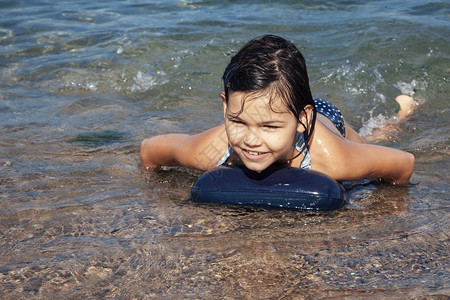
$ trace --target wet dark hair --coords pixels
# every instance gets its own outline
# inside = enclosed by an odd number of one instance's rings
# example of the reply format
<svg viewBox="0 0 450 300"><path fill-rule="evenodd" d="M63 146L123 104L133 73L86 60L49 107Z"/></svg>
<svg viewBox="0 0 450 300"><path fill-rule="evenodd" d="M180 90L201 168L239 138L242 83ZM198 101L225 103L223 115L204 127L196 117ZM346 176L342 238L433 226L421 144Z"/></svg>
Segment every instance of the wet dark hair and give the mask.
<svg viewBox="0 0 450 300"><path fill-rule="evenodd" d="M222 77L224 85L225 100L228 104L229 94L233 92L258 93L267 93L272 101L275 97L279 97L283 103L302 125L305 129L305 143L304 148L308 144L313 132L317 113L311 91L304 57L295 45L291 42L278 36L272 35L266 35L252 40L245 44L231 60L224 72ZM312 121L309 122L305 109L307 105L313 106L312 117ZM306 124L301 123L300 116L303 111L306 117ZM302 148L300 153L304 151Z"/></svg>

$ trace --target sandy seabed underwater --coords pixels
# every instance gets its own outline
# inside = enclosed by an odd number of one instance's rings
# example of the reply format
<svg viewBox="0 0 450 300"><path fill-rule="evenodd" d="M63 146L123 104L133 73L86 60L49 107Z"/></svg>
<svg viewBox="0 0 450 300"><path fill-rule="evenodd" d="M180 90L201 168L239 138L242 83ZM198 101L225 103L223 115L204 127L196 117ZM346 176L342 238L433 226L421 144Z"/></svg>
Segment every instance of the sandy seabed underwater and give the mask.
<svg viewBox="0 0 450 300"><path fill-rule="evenodd" d="M0 3L0 298L79 299L342 299L449 299L449 132L450 6L446 1L276 1L94 1L5 1ZM306 58L314 97L325 98L340 108L349 123L365 135L395 114L398 108L393 100L400 93L412 95L420 104L415 114L382 144L409 151L417 158L412 180L418 185L399 187L373 183L357 186L348 192L348 203L340 210L324 212L306 212L222 206L195 205L189 201L190 188L201 173L181 168L168 168L144 173L139 167L139 142L146 137L172 132L196 133L221 123L220 76L229 59L249 39L270 32L294 41Z"/></svg>

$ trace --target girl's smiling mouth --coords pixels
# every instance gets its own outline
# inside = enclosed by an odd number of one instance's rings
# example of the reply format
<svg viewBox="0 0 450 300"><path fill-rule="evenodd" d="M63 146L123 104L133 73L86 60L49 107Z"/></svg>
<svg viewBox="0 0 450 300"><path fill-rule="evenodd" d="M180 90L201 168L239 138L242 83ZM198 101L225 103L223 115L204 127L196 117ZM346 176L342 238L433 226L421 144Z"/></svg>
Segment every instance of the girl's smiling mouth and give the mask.
<svg viewBox="0 0 450 300"><path fill-rule="evenodd" d="M269 153L267 152L261 152L244 149L242 149L242 152L246 158L253 161L260 160L266 157Z"/></svg>

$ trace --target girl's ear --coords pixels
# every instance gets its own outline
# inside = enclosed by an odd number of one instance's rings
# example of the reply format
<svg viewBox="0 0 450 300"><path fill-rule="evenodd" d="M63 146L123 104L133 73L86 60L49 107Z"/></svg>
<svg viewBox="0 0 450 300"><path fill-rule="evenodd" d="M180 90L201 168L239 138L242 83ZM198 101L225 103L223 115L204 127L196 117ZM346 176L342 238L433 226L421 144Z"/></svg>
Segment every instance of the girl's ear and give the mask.
<svg viewBox="0 0 450 300"><path fill-rule="evenodd" d="M227 106L226 99L225 94L226 93L222 92L221 91L220 96L222 100L223 106L224 115L225 117Z"/></svg>
<svg viewBox="0 0 450 300"><path fill-rule="evenodd" d="M306 130L306 128L311 127L312 117L312 113L313 109L312 105L307 105L301 113L300 115L299 122L297 130L298 132L302 132Z"/></svg>

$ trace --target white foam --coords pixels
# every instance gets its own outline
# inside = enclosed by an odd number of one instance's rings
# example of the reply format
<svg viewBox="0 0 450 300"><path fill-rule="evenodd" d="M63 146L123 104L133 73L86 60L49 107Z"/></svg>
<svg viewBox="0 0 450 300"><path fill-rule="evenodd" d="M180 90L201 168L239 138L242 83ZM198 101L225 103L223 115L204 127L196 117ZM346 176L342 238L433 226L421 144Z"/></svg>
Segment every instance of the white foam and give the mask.
<svg viewBox="0 0 450 300"><path fill-rule="evenodd" d="M68 83L70 86L86 90L90 90L95 92L99 89L97 89L97 84L93 82L88 82L88 81L81 83L72 81Z"/></svg>
<svg viewBox="0 0 450 300"><path fill-rule="evenodd" d="M373 114L372 116L373 111L370 111L370 117L368 121L364 123L364 124L359 131L359 134L363 137L370 135L373 131L375 129L383 127L386 122L389 121L387 117L381 114L378 115L374 117Z"/></svg>
<svg viewBox="0 0 450 300"><path fill-rule="evenodd" d="M417 91L425 91L427 87L427 85L426 81L418 81L414 79L410 82L412 83L401 82L401 81L394 85L397 89L399 89L402 94L404 94L408 95L412 97Z"/></svg>
<svg viewBox="0 0 450 300"><path fill-rule="evenodd" d="M133 78L135 82L129 89L133 92L140 92L148 90L155 86L164 84L169 81L165 78L166 74L164 71L157 71L155 75L152 75L148 73L144 73L140 71L139 70L134 78Z"/></svg>
<svg viewBox="0 0 450 300"><path fill-rule="evenodd" d="M376 93L376 98L378 98L378 99L381 103L385 103L386 101L386 96L380 93Z"/></svg>

